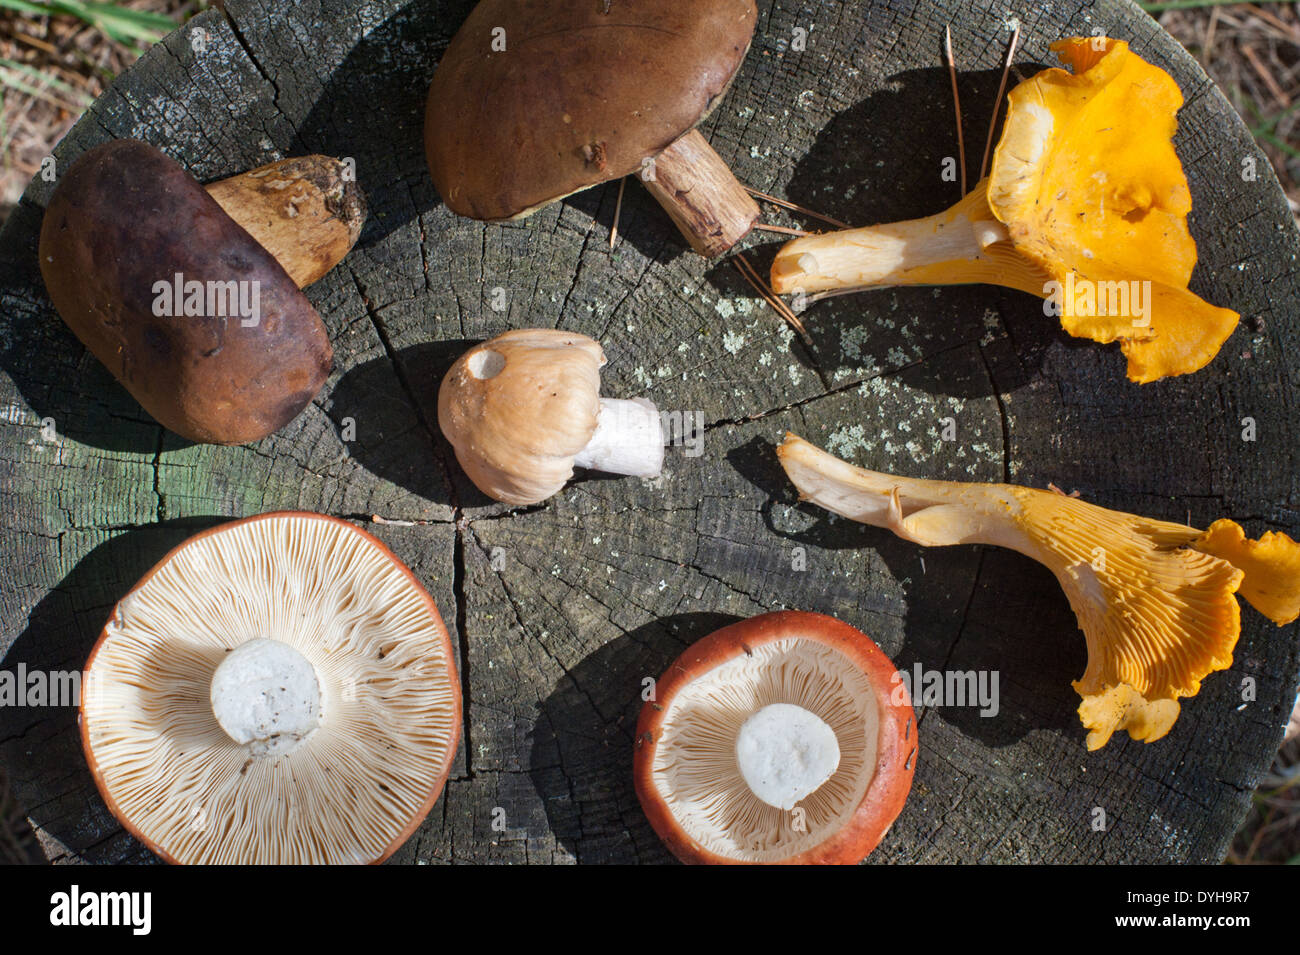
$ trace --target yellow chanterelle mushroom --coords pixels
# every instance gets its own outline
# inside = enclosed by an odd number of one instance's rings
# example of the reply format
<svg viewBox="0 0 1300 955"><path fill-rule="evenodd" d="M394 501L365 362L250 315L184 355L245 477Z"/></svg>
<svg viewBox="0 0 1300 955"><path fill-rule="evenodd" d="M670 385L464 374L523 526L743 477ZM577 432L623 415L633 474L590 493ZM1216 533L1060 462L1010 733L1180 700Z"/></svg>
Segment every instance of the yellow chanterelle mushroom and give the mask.
<svg viewBox="0 0 1300 955"><path fill-rule="evenodd" d="M1148 743L1167 734L1180 712L1179 697L1195 695L1207 674L1229 667L1241 625L1236 593L1280 626L1300 617L1300 545L1276 531L1251 542L1233 521L1217 520L1208 531L1109 510L1063 494L1010 485L913 479L857 468L790 434L778 450L782 465L803 498L845 518L889 529L904 539L923 545L988 544L1014 549L1053 571L1078 619L1088 646L1088 663L1082 678L1073 684L1083 700L1078 710L1091 751L1103 746L1118 729Z"/></svg>
<svg viewBox="0 0 1300 955"><path fill-rule="evenodd" d="M1103 343L1118 341L1128 360L1128 378L1143 383L1195 371L1208 363L1237 325L1238 313L1211 305L1188 290L1198 251L1185 222L1192 205L1187 181L1171 142L1183 96L1171 76L1132 53L1124 41L1100 37L1061 39L1051 47L1075 73L1050 68L1019 84L1009 95L1007 119L987 177L950 210L925 218L799 238L783 246L771 269L772 286L778 293L815 293L901 285L996 284L1043 297L1069 334Z"/></svg>

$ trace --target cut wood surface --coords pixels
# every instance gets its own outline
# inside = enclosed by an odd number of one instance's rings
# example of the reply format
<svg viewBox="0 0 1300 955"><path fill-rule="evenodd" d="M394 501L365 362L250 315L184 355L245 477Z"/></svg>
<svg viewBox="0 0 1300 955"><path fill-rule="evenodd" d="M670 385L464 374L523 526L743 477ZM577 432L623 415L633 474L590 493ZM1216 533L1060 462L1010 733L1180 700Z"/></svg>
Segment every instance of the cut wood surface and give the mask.
<svg viewBox="0 0 1300 955"><path fill-rule="evenodd" d="M733 619L783 607L829 612L870 634L900 668L997 673L998 714L917 703L921 747L913 794L872 862L1212 862L1220 859L1282 737L1300 666L1295 627L1278 629L1247 607L1232 669L1209 676L1168 737L1148 746L1120 736L1089 755L1070 682L1084 672L1084 640L1053 577L1010 551L970 547L927 550L797 503L773 452L786 428L863 466L929 477L1059 486L1105 506L1206 526L1218 516L1298 536L1297 386L1300 242L1279 186L1240 120L1187 53L1128 1L1013 4L1022 28L1021 75L1056 62L1046 46L1063 35L1109 33L1173 74L1187 96L1176 144L1190 181L1200 259L1192 290L1243 315L1241 326L1204 372L1143 387L1127 383L1119 349L1068 339L1031 296L989 287L884 290L821 301L803 314L812 345L795 337L728 263L692 255L669 218L634 179L626 189L615 249L608 242L618 183L583 192L517 223L486 225L450 215L429 181L421 145L424 90L469 2L229 1L192 19L113 83L55 153L59 170L104 139L135 136L157 144L206 183L288 155L353 157L371 218L349 258L308 290L332 337L337 369L314 403L288 427L254 446L190 446L154 423L59 321L39 279L35 242L52 183L36 180L0 235L0 569L0 652L5 670L80 668L112 605L171 545L218 520L292 507L359 521L404 559L435 596L458 647L465 697L464 741L443 796L394 862L662 862L670 859L641 813L631 785L632 737L642 686L690 643ZM1002 2L762 1L754 45L730 92L700 129L743 183L856 225L928 215L957 200L959 185L939 176L957 146L942 32L951 23L968 143L983 143L1011 27ZM514 510L488 501L464 480L434 420L439 377L468 344L522 326L564 326L604 342L606 394L644 397L703 422L702 445L670 447L663 477L648 481L582 475L548 503ZM154 859L111 817L87 773L72 707L0 707L0 763L52 860L119 863ZM741 244L761 272L781 240L756 232ZM765 221L816 229L818 225L763 206Z"/></svg>

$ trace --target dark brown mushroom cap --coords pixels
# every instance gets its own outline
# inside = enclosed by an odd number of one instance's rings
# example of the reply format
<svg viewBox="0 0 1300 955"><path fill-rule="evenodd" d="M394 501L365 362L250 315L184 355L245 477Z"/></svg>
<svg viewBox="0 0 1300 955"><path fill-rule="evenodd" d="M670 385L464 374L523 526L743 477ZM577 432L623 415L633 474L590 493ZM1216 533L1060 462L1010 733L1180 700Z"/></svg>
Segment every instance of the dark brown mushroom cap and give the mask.
<svg viewBox="0 0 1300 955"><path fill-rule="evenodd" d="M431 83L426 112L425 145L432 178L448 208L460 215L486 220L512 219L580 189L639 171L644 158L656 155L702 120L727 87L748 49L756 21L754 0L613 0L606 14L601 0L481 0L450 44ZM493 51L493 29L504 29L505 51Z"/></svg>
<svg viewBox="0 0 1300 955"><path fill-rule="evenodd" d="M229 444L259 440L294 419L319 391L332 367L332 349L319 315L278 262L220 207L189 173L150 144L118 139L88 150L62 175L44 217L39 246L40 266L48 292L62 318L86 346L163 426L194 441ZM155 283L172 280L178 272L186 282L258 282L260 322L245 328L239 316L154 316Z"/></svg>

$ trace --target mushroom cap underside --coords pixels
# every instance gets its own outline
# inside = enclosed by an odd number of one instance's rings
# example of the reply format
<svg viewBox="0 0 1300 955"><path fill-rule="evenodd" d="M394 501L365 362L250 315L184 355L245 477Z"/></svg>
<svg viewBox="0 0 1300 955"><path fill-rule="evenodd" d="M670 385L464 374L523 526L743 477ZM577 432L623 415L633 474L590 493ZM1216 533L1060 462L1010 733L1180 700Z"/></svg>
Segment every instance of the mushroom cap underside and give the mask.
<svg viewBox="0 0 1300 955"><path fill-rule="evenodd" d="M876 846L900 811L909 791L916 761L916 727L909 696L892 663L862 632L832 617L801 611L781 611L761 615L723 628L689 647L655 685L655 697L643 707L637 729L634 775L637 794L652 826L679 860L692 863L857 863ZM806 709L834 730L840 751L839 766L824 784L789 812L763 802L747 787L737 762L735 742L747 718L766 707L781 702Z"/></svg>
<svg viewBox="0 0 1300 955"><path fill-rule="evenodd" d="M163 558L117 606L87 662L80 733L91 772L109 808L128 830L164 860L176 863L365 863L382 861L400 846L433 806L445 782L459 739L462 702L450 639L432 599L406 567L378 540L347 522L313 513L273 513L218 526L189 539ZM320 682L319 725L289 753L266 756L226 735L212 710L212 677L231 650L258 638L282 641L309 660Z"/></svg>

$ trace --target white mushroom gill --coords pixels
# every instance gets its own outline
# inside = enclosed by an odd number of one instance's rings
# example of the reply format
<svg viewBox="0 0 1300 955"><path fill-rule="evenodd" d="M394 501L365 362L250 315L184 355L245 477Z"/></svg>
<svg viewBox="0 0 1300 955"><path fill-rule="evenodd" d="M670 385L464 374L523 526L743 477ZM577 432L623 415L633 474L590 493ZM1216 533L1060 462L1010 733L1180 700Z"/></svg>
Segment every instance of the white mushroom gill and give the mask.
<svg viewBox="0 0 1300 955"><path fill-rule="evenodd" d="M457 690L446 654L446 634L422 591L390 556L349 524L288 514L249 522L189 542L120 604L90 668L83 708L88 743L108 797L151 843L179 862L362 862L377 858L427 806L452 756ZM230 650L251 637L270 637L293 648L311 664L320 682L322 721L297 749L273 758L255 759L221 729L210 705L211 678Z"/></svg>
<svg viewBox="0 0 1300 955"><path fill-rule="evenodd" d="M653 769L656 786L685 832L715 854L736 860L761 861L779 859L811 849L838 831L857 809L874 775L880 715L869 679L840 652L815 640L795 637L765 643L702 674L676 693L665 714ZM763 802L747 784L737 761L736 742L747 719L766 707L783 702L802 708L828 726L836 738L840 756L833 774L788 812Z"/></svg>

